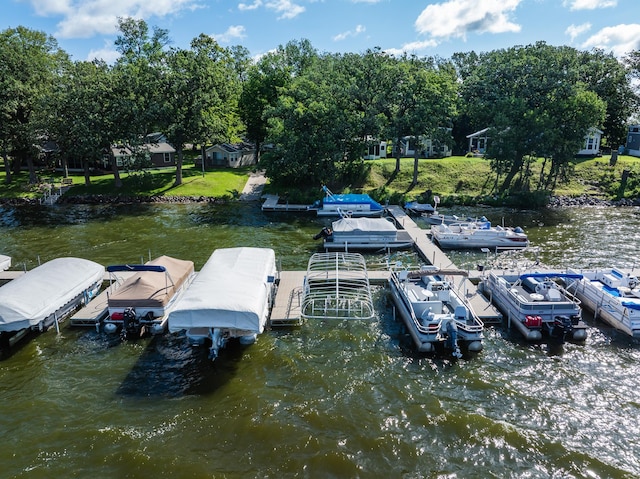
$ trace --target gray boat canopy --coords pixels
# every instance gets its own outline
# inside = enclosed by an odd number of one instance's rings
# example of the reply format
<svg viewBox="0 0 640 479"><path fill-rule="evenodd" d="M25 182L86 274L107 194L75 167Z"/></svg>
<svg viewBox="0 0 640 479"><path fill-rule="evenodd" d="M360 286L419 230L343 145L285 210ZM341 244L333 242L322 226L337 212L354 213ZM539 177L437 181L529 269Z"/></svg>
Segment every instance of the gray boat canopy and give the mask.
<svg viewBox="0 0 640 479"><path fill-rule="evenodd" d="M0 331L17 331L36 325L65 305L75 299L85 291L104 279L105 267L87 259L68 257L54 259L35 268L16 278L0 288Z"/></svg>

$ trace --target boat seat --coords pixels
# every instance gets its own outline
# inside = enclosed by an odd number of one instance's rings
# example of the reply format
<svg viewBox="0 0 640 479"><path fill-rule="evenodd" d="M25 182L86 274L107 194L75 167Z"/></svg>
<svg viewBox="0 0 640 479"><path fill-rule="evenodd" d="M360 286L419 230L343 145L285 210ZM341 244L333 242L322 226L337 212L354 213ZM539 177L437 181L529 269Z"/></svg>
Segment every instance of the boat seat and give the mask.
<svg viewBox="0 0 640 479"><path fill-rule="evenodd" d="M602 282L608 286L613 288L618 287L621 283L620 278L618 278L611 274L608 273L603 275L603 280Z"/></svg>

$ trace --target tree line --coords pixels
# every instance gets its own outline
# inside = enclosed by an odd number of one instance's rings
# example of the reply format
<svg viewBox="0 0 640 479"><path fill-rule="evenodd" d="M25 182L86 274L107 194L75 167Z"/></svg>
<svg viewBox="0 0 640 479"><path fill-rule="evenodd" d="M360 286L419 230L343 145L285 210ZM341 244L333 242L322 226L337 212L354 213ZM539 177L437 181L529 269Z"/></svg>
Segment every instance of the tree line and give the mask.
<svg viewBox="0 0 640 479"><path fill-rule="evenodd" d="M632 52L622 61L600 50L585 52L567 46L555 47L542 42L481 53L458 53L449 58L390 55L377 48L361 53L319 53L308 40L292 41L254 60L244 46L223 47L204 33L193 39L188 49L172 48L168 30L150 28L144 20L120 18L115 46L120 56L112 66L102 61L72 61L51 35L21 27L0 31L0 153L4 159L7 183L23 168L28 168L31 182L36 182L36 160L55 162L65 168L70 161L83 166L86 184L91 184L91 168L103 161L114 145L127 145L139 166L144 166L144 139L148 133L161 131L176 150L175 185L182 184L183 151L189 144L207 145L244 139L254 142L261 166L275 185L347 184L359 181L366 170L363 158L371 144L388 139L396 158L396 172L400 169L401 142L410 137L416 142L412 183L417 183L421 140L462 150L466 145L466 134L488 127L490 140L486 154L495 173L495 191L547 189L570 173L572 161L590 127L602 129L608 146L625 145L628 119L638 110L639 100L632 83L640 71L640 52ZM56 142L56 156L46 158L41 147L47 141ZM534 178L529 167L536 158L544 158L541 172ZM115 188L121 185L118 166L111 157Z"/></svg>

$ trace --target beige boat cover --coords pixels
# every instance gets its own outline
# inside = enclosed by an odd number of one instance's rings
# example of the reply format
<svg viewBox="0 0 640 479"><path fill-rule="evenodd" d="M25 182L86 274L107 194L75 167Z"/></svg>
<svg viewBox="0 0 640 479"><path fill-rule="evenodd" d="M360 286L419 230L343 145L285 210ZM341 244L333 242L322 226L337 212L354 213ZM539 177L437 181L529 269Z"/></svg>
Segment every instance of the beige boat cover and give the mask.
<svg viewBox="0 0 640 479"><path fill-rule="evenodd" d="M161 256L144 264L146 265L163 266L167 268L165 272L146 271L138 272L129 278L114 292L108 297L108 307L113 308L124 308L128 307L141 308L161 308L165 307L180 287L194 272L194 265L192 261L178 259L167 256Z"/></svg>

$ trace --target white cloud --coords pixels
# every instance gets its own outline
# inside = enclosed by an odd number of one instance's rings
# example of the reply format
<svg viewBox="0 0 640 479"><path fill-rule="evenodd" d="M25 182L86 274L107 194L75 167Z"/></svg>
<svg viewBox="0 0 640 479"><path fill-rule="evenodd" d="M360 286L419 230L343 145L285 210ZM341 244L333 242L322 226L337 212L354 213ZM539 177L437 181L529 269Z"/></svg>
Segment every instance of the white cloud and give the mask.
<svg viewBox="0 0 640 479"><path fill-rule="evenodd" d="M177 14L185 10L192 10L200 7L197 0L46 0L29 0L37 14L43 16L63 16L63 18L57 25L58 30L54 36L61 38L87 38L97 34L114 34L117 30L117 17L132 17L138 19L147 19L151 17L162 17Z"/></svg>
<svg viewBox="0 0 640 479"><path fill-rule="evenodd" d="M210 34L217 42L222 43L228 43L236 39L240 39L245 37L245 27L241 25L234 26L230 26L224 33L216 34Z"/></svg>
<svg viewBox="0 0 640 479"><path fill-rule="evenodd" d="M262 0L253 0L255 1L251 4L247 4L243 3L238 4L238 10L243 11L247 11L254 10L258 8L262 5Z"/></svg>
<svg viewBox="0 0 640 479"><path fill-rule="evenodd" d="M418 33L426 34L432 37L441 39L454 37L466 39L467 33L491 33L520 32L521 26L512 22L510 16L523 0L449 0L443 3L429 5L424 9L415 22L415 27Z"/></svg>
<svg viewBox="0 0 640 479"><path fill-rule="evenodd" d="M570 10L592 10L602 8L615 7L617 4L617 0L564 0L563 5L570 8Z"/></svg>
<svg viewBox="0 0 640 479"><path fill-rule="evenodd" d="M640 24L621 24L614 26L604 28L586 40L582 46L585 48L598 48L607 51L611 51L616 57L620 58L634 50L640 50Z"/></svg>
<svg viewBox="0 0 640 479"><path fill-rule="evenodd" d="M395 48L384 49L384 52L391 55L400 56L405 53L417 53L425 50L429 48L432 48L438 45L438 42L434 40L429 40L423 41L412 42L405 44L399 49Z"/></svg>
<svg viewBox="0 0 640 479"><path fill-rule="evenodd" d="M290 19L295 17L304 12L305 8L292 2L291 0L274 0L265 2L265 6L269 9L273 10L280 14L279 19Z"/></svg>
<svg viewBox="0 0 640 479"><path fill-rule="evenodd" d="M334 42L335 41L339 41L344 40L350 37L354 37L366 31L366 28L362 25L357 25L354 31L350 30L339 34L333 37Z"/></svg>
<svg viewBox="0 0 640 479"><path fill-rule="evenodd" d="M91 61L95 59L102 60L109 64L114 64L119 57L121 56L120 53L113 49L113 44L109 41L110 42L105 41L105 45L102 49L94 50L90 50L87 56L86 61Z"/></svg>
<svg viewBox="0 0 640 479"><path fill-rule="evenodd" d="M569 36L572 42L580 35L590 30L592 26L589 22L579 25L571 25L565 30L565 34Z"/></svg>

